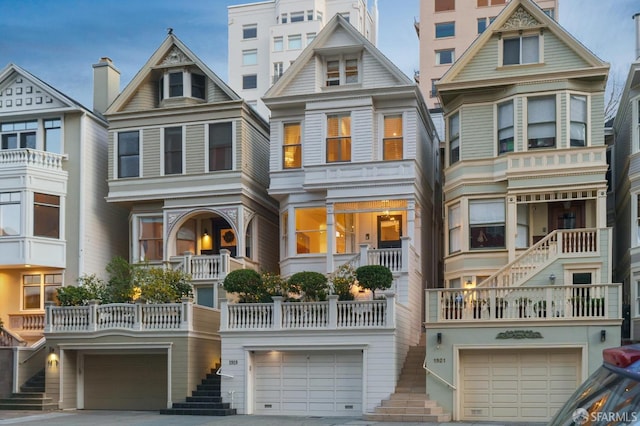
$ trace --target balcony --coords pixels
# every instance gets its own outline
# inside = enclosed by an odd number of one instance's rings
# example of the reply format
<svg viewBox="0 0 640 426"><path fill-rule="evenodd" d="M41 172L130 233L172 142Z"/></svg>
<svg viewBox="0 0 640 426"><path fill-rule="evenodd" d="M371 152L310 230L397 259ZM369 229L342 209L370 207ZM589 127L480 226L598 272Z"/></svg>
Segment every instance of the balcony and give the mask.
<svg viewBox="0 0 640 426"><path fill-rule="evenodd" d="M449 324L459 324L473 322L495 323L505 321L534 322L589 320L612 320L621 318L621 284L594 284L590 285L538 286L534 287L503 287L460 289L426 290L426 308L425 319L426 323Z"/></svg>
<svg viewBox="0 0 640 426"><path fill-rule="evenodd" d="M218 255L194 255L188 254L181 256L172 256L169 261L171 269L180 270L191 275L191 279L195 282L224 280L227 274L232 271L238 269L252 269L257 270L257 265L246 259L236 259L231 257L228 250L222 249Z"/></svg>
<svg viewBox="0 0 640 426"><path fill-rule="evenodd" d="M46 267L61 268L66 268L66 241L57 239L40 237L10 236L0 238L0 263L3 265L23 265L28 264Z"/></svg>
<svg viewBox="0 0 640 426"><path fill-rule="evenodd" d="M12 149L10 150L0 150L0 170L15 169L31 167L52 171L63 171L63 162L68 156L44 151L29 149Z"/></svg>

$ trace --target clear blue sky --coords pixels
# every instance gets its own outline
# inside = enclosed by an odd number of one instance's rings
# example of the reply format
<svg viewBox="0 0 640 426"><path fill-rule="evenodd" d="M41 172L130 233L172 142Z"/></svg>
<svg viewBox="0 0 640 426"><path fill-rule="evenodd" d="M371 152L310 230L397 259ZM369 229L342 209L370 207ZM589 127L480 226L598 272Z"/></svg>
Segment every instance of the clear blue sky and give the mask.
<svg viewBox="0 0 640 426"><path fill-rule="evenodd" d="M122 88L127 84L165 38L167 28L172 27L176 35L218 75L227 81L227 5L254 2L247 0L17 0L0 0L0 69L9 63L17 64L88 107L92 107L92 65L102 56L109 56L121 73ZM632 15L640 10L640 0L560 0L560 23L593 52L612 66L610 81L624 82L629 65L635 58L635 29ZM379 27L378 48L409 76L419 68L418 53L418 40L412 24L419 16L419 0L378 0L379 12Z"/></svg>

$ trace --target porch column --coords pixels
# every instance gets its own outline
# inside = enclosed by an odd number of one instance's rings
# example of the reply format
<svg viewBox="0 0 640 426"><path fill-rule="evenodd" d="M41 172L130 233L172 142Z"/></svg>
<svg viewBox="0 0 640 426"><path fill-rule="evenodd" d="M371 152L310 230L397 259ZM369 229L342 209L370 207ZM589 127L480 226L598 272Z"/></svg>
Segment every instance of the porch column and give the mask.
<svg viewBox="0 0 640 426"><path fill-rule="evenodd" d="M415 223L416 221L416 204L414 200L407 200L407 225L406 236L416 239Z"/></svg>
<svg viewBox="0 0 640 426"><path fill-rule="evenodd" d="M328 329L337 329L337 303L339 296L337 295L329 295L328 298L329 305L328 316Z"/></svg>
<svg viewBox="0 0 640 426"><path fill-rule="evenodd" d="M367 243L363 243L359 245L360 249L360 254L359 265L357 266L363 266L368 265L368 251L370 247L371 246Z"/></svg>
<svg viewBox="0 0 640 426"><path fill-rule="evenodd" d="M517 210L516 197L512 195L507 197L505 232L505 244L508 251L508 261L511 262L515 259L516 255L515 251L517 235Z"/></svg>
<svg viewBox="0 0 640 426"><path fill-rule="evenodd" d="M220 306L220 331L227 331L228 329L229 318L228 305L228 301L225 299L221 301Z"/></svg>
<svg viewBox="0 0 640 426"><path fill-rule="evenodd" d="M296 241L297 237L296 232L296 224L295 209L290 205L287 210L287 214L288 220L286 225L287 227L287 245L286 243L287 251L284 258L294 257L297 253L296 246Z"/></svg>
<svg viewBox="0 0 640 426"><path fill-rule="evenodd" d="M334 262L333 255L335 251L335 235L334 212L334 204L328 203L326 206L326 241L327 245L326 256L326 272L330 273L334 271Z"/></svg>
<svg viewBox="0 0 640 426"><path fill-rule="evenodd" d="M598 189L598 194L596 202L597 203L596 226L598 229L607 228L607 198L606 189Z"/></svg>
<svg viewBox="0 0 640 426"><path fill-rule="evenodd" d="M245 249L246 239L246 235L245 212L246 210L244 206L240 206L238 209L238 215L236 224L237 228L236 247L236 258L240 258L245 257L246 253L246 247Z"/></svg>

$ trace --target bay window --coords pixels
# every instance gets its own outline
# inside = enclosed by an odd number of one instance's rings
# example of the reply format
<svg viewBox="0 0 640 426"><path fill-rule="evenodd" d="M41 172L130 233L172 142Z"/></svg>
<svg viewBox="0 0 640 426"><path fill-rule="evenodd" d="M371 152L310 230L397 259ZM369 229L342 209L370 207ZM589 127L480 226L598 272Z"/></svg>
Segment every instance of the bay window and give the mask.
<svg viewBox="0 0 640 426"><path fill-rule="evenodd" d="M326 244L327 240L326 229L326 208L322 207L318 208L297 208L295 211L296 254L317 253L326 253Z"/></svg>
<svg viewBox="0 0 640 426"><path fill-rule="evenodd" d="M232 129L232 122L226 122L222 123L214 123L209 125L209 171L232 170L232 148L233 144Z"/></svg>
<svg viewBox="0 0 640 426"><path fill-rule="evenodd" d="M163 260L163 220L161 216L147 216L138 218L138 260L142 262L149 261L159 261Z"/></svg>
<svg viewBox="0 0 640 426"><path fill-rule="evenodd" d="M459 113L456 113L449 118L449 165L453 164L459 161L460 157L460 130Z"/></svg>
<svg viewBox="0 0 640 426"><path fill-rule="evenodd" d="M498 154L501 154L514 151L514 114L513 101L509 101L498 105Z"/></svg>
<svg viewBox="0 0 640 426"><path fill-rule="evenodd" d="M570 115L571 119L570 126L570 146L586 146L587 138L586 140L587 116L587 100L586 96L571 95L570 100Z"/></svg>
<svg viewBox="0 0 640 426"><path fill-rule="evenodd" d="M181 174L182 172L183 157L182 136L182 127L172 127L164 129L164 175L177 174Z"/></svg>
<svg viewBox="0 0 640 426"><path fill-rule="evenodd" d="M448 214L449 243L449 253L453 253L461 251L461 212L460 205L456 203L456 205L449 207Z"/></svg>
<svg viewBox="0 0 640 426"><path fill-rule="evenodd" d="M344 115L335 115L327 117L327 129L326 150L327 148L326 158L327 162L346 162L351 161L351 116L346 114Z"/></svg>
<svg viewBox="0 0 640 426"><path fill-rule="evenodd" d="M296 122L294 123L285 123L283 127L284 138L283 139L283 169L296 168L301 168L301 153L302 149L301 144L301 122Z"/></svg>
<svg viewBox="0 0 640 426"><path fill-rule="evenodd" d="M469 203L469 227L470 249L493 248L505 248L505 207L504 200L471 200Z"/></svg>
<svg viewBox="0 0 640 426"><path fill-rule="evenodd" d="M529 98L527 104L527 119L528 125L527 130L528 144L528 148L531 149L555 147L556 143L556 100L555 96L538 97Z"/></svg>
<svg viewBox="0 0 640 426"><path fill-rule="evenodd" d="M21 234L21 192L7 192L5 193L0 193L0 236L16 236Z"/></svg>
<svg viewBox="0 0 640 426"><path fill-rule="evenodd" d="M38 237L59 238L60 236L60 197L58 196L39 193L34 193L34 213L33 234Z"/></svg>

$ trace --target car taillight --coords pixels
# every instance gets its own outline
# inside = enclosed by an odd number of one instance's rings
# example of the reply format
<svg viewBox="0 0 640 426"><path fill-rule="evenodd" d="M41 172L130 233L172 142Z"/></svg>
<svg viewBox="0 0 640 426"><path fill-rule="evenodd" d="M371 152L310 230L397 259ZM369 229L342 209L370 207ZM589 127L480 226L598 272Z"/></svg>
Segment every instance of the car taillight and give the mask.
<svg viewBox="0 0 640 426"><path fill-rule="evenodd" d="M604 362L621 368L626 368L640 360L640 346L636 345L630 345L616 348L604 349L603 352L603 358Z"/></svg>

